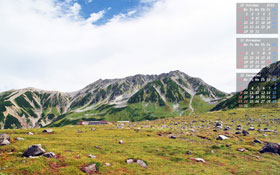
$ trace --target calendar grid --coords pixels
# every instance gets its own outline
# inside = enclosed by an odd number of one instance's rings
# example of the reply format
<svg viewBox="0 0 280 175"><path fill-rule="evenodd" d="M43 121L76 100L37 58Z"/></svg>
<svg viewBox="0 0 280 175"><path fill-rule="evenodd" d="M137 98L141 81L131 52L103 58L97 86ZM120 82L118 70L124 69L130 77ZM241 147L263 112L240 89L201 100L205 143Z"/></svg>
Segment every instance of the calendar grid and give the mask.
<svg viewBox="0 0 280 175"><path fill-rule="evenodd" d="M248 38L245 37L241 38L236 38L236 69L245 71L236 74L236 86L238 107L248 107L260 104L264 104L277 107L277 100L279 97L280 85L278 80L279 76L269 77L259 74L247 72L245 70L252 69L259 70L278 61L278 37L262 38ZM244 35L257 34L278 34L278 3L237 3L236 8L236 33Z"/></svg>

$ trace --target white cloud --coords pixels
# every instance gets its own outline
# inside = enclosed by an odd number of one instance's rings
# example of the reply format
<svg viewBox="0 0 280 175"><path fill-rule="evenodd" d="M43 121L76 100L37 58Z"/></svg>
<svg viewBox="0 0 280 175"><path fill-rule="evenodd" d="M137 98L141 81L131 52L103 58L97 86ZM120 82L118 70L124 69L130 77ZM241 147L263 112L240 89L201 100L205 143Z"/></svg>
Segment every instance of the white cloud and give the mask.
<svg viewBox="0 0 280 175"><path fill-rule="evenodd" d="M152 3L157 1L159 0L140 0L141 3Z"/></svg>
<svg viewBox="0 0 280 175"><path fill-rule="evenodd" d="M79 16L81 8L78 3L63 4L55 3L51 0L0 0L0 19L1 23L0 32L0 82L1 80L0 91L15 88L22 88L31 86L48 90L74 91L82 88L100 78L119 78L140 73L147 74L156 74L178 69L192 76L200 77L208 83L218 88L229 92L235 90L235 9L236 0L213 0L209 1L185 0L169 0L157 1L152 9L146 12L140 17L127 20L114 20L103 26L85 25L88 21ZM99 20L103 14L99 11L99 17L96 13L87 20ZM126 14L120 14L120 18L124 19Z"/></svg>
<svg viewBox="0 0 280 175"><path fill-rule="evenodd" d="M110 18L110 22L114 23L124 21L124 20L128 20L128 17L130 17L138 11L134 10L131 10L133 11L130 11L124 14L125 13L121 13L117 15L113 15L115 16L111 19Z"/></svg>
<svg viewBox="0 0 280 175"><path fill-rule="evenodd" d="M129 11L127 14L127 16L131 16L137 12L136 10L131 10L133 11Z"/></svg>
<svg viewBox="0 0 280 175"><path fill-rule="evenodd" d="M79 18L79 14L81 9L81 7L78 3L74 3L70 8L70 13L69 13L71 17L72 15L74 19L78 19Z"/></svg>
<svg viewBox="0 0 280 175"><path fill-rule="evenodd" d="M86 22L92 24L90 23L96 22L100 19L103 18L103 17L105 13L105 11L103 10L97 13L91 13L90 16L86 21Z"/></svg>

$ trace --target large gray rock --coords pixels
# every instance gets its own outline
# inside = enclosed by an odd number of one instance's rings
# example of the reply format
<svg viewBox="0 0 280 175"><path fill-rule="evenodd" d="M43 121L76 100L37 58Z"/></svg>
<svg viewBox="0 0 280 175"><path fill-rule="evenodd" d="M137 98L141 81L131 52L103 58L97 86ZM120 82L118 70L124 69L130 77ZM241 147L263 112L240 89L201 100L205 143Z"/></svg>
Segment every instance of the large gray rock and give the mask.
<svg viewBox="0 0 280 175"><path fill-rule="evenodd" d="M9 140L3 140L0 144L1 146L10 144Z"/></svg>
<svg viewBox="0 0 280 175"><path fill-rule="evenodd" d="M0 134L0 142L4 141L5 140L11 141L10 140L10 139L9 135L5 134Z"/></svg>
<svg viewBox="0 0 280 175"><path fill-rule="evenodd" d="M46 152L41 146L41 144L37 144L29 146L27 150L24 152L22 156L27 157L34 156L38 156L42 155Z"/></svg>
<svg viewBox="0 0 280 175"><path fill-rule="evenodd" d="M142 160L137 160L137 162L136 163L142 167L145 168L147 167L146 163Z"/></svg>
<svg viewBox="0 0 280 175"><path fill-rule="evenodd" d="M6 134L0 134L0 146L7 145L11 143L8 141L10 141L10 137Z"/></svg>
<svg viewBox="0 0 280 175"><path fill-rule="evenodd" d="M98 172L98 168L96 164L91 164L87 166L86 166L81 169L84 173L90 174L94 174Z"/></svg>
<svg viewBox="0 0 280 175"><path fill-rule="evenodd" d="M260 151L260 153L264 153L268 152L273 153L280 154L280 144L276 143L267 143Z"/></svg>

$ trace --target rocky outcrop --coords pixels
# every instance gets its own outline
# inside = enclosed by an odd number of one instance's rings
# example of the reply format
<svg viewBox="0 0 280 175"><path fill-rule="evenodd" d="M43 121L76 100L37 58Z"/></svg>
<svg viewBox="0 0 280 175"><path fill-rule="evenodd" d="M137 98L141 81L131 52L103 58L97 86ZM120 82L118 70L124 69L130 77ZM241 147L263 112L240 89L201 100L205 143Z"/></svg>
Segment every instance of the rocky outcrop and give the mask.
<svg viewBox="0 0 280 175"><path fill-rule="evenodd" d="M267 153L265 152L271 153L280 154L280 144L278 143L267 143L260 151L260 153Z"/></svg>

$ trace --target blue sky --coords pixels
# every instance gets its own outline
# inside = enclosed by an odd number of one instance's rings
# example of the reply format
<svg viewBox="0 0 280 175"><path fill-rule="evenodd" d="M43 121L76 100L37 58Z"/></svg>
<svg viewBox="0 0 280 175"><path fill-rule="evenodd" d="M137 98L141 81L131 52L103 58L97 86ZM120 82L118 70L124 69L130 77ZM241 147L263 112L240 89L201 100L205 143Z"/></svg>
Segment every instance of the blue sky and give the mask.
<svg viewBox="0 0 280 175"><path fill-rule="evenodd" d="M133 18L139 16L146 10L152 7L155 1L157 0L68 0L69 4L72 5L77 2L81 7L81 11L80 9L79 15L86 19L90 17L90 14L95 13L97 13L104 10L105 12L102 18L101 18L97 21L93 23L96 25L100 25L104 24L108 22L115 16L122 14L126 14L133 11L134 13L127 18ZM67 0L58 0L58 2L67 2Z"/></svg>

